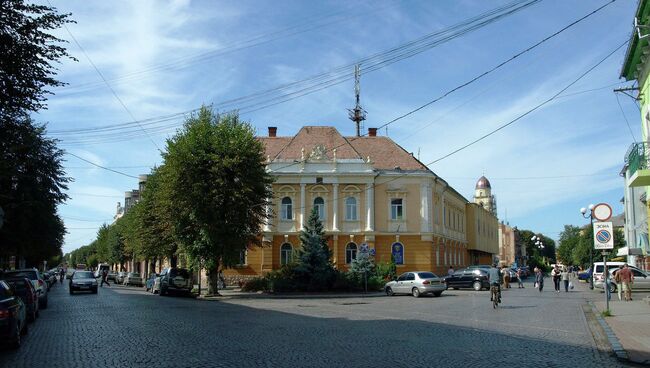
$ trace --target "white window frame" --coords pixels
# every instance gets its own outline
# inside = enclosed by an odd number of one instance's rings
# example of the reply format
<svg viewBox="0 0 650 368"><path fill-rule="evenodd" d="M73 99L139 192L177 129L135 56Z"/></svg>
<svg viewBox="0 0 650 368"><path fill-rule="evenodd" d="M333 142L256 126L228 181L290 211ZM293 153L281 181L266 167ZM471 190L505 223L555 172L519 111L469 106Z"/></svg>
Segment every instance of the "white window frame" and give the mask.
<svg viewBox="0 0 650 368"><path fill-rule="evenodd" d="M243 249L245 250L241 250L239 256L239 261L238 266L247 266L247 249ZM243 260L243 264L242 262Z"/></svg>
<svg viewBox="0 0 650 368"><path fill-rule="evenodd" d="M325 200L322 196L316 196L312 202L314 208L317 208L319 219L322 223L326 221ZM322 202L323 203L316 204L316 202L319 198Z"/></svg>
<svg viewBox="0 0 650 368"><path fill-rule="evenodd" d="M280 247L280 263L282 266L290 263L293 259L293 246L289 243L283 243ZM289 249L286 248L287 244L289 247Z"/></svg>
<svg viewBox="0 0 650 368"><path fill-rule="evenodd" d="M356 197L352 196L348 196L345 200L345 220L348 221L357 221L359 220L358 201ZM347 202L351 200L355 202L352 204ZM355 216L350 216L353 215Z"/></svg>
<svg viewBox="0 0 650 368"><path fill-rule="evenodd" d="M404 221L405 219L405 211L404 198L391 198L390 201L390 220L393 221ZM394 215L394 208L397 209L397 208L401 208L401 215L402 216L398 217L397 216L397 210L395 210L395 214L396 216L392 216ZM400 201L399 205L393 204L393 201L397 201L398 200Z"/></svg>
<svg viewBox="0 0 650 368"><path fill-rule="evenodd" d="M292 221L294 220L293 211L293 201L291 197L289 196L284 196L281 200L281 221ZM285 198L289 200L289 203L285 204L284 202ZM286 216L289 215L290 217Z"/></svg>
<svg viewBox="0 0 650 368"><path fill-rule="evenodd" d="M353 242L348 242L350 243L346 244L345 251L345 260L347 265L351 264L354 259L356 259L358 252L358 248L357 244ZM348 263L348 254L350 254L350 260ZM354 248L351 247L354 246Z"/></svg>

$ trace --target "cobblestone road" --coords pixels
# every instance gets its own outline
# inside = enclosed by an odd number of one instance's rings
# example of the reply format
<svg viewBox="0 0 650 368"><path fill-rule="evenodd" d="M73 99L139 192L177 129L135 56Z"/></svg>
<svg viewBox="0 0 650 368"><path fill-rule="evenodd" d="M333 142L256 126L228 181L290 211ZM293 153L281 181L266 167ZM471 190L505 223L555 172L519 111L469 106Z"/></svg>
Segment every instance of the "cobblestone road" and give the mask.
<svg viewBox="0 0 650 368"><path fill-rule="evenodd" d="M118 287L100 289L98 294L69 295L66 284L53 287L48 310L43 310L18 351L0 351L0 367L296 367L477 367L486 366L549 367L615 367L621 364L597 349L583 312L584 292L558 293L547 291L541 294L529 287L504 291L504 303L500 309L493 311L487 292L447 291L440 298L426 297L416 299L410 296L330 298L258 298L203 301L186 298L152 296L138 289Z"/></svg>

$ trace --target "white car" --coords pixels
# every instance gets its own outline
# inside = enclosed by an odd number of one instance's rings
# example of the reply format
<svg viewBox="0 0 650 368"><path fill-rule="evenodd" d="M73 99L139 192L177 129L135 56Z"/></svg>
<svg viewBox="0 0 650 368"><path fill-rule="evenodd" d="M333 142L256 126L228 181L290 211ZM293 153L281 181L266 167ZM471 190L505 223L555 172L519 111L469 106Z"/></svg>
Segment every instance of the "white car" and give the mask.
<svg viewBox="0 0 650 368"><path fill-rule="evenodd" d="M438 276L428 271L415 271L403 273L396 280L385 283L384 290L388 296L392 296L396 294L409 294L418 297L424 294L432 294L437 297L441 295L444 290L446 290L446 286Z"/></svg>
<svg viewBox="0 0 650 368"><path fill-rule="evenodd" d="M139 273L136 273L130 272L124 277L124 281L123 284L126 285L142 286L143 284L142 279Z"/></svg>

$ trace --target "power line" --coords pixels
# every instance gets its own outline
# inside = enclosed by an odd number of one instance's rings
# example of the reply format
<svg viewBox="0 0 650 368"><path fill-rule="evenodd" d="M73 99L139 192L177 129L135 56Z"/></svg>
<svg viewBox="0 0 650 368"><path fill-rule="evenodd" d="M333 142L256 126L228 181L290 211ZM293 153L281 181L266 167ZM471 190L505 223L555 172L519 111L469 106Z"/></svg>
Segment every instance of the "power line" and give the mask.
<svg viewBox="0 0 650 368"><path fill-rule="evenodd" d="M81 45L74 36L65 23L63 23L63 26L74 42L79 48L97 73L101 78L117 100L124 109L135 122L136 119L129 109L111 86L107 79L104 76ZM140 126L147 135L155 147L160 151L162 151L155 142L141 126ZM50 1L51 0L47 0L48 4L53 7Z"/></svg>
<svg viewBox="0 0 650 368"><path fill-rule="evenodd" d="M132 178L138 179L138 177L119 171L100 165L88 160L81 157L68 151L65 151L65 153L92 165L108 171L109 171L125 176Z"/></svg>
<svg viewBox="0 0 650 368"><path fill-rule="evenodd" d="M114 219L106 219L98 220L84 219L71 217L67 216L61 216L63 215L59 216L64 219L72 220L73 221L92 222L102 222L111 221Z"/></svg>
<svg viewBox="0 0 650 368"><path fill-rule="evenodd" d="M75 192L73 193L67 193L68 195L73 196L87 196L94 197L113 198L123 198L123 196L109 195L104 195L88 193Z"/></svg>
<svg viewBox="0 0 650 368"><path fill-rule="evenodd" d="M625 121L631 135L633 142L637 142L632 129L620 102L619 98L617 93L614 93L618 106Z"/></svg>
<svg viewBox="0 0 650 368"><path fill-rule="evenodd" d="M585 76L601 64L630 41L627 40L616 48L597 63L582 74L577 78L551 97L510 121L472 141L429 163L425 166L429 166L445 159L481 141L515 123L535 111L557 98L560 94L582 79Z"/></svg>

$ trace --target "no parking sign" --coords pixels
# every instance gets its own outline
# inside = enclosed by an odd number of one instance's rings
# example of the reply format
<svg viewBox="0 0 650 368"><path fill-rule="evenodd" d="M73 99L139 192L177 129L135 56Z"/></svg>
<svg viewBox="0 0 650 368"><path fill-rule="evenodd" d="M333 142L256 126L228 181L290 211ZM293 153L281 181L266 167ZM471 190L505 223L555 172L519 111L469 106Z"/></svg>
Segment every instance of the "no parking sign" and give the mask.
<svg viewBox="0 0 650 368"><path fill-rule="evenodd" d="M594 248L598 250L609 249L613 249L614 245L613 229L612 222L596 222L593 224L594 236Z"/></svg>

